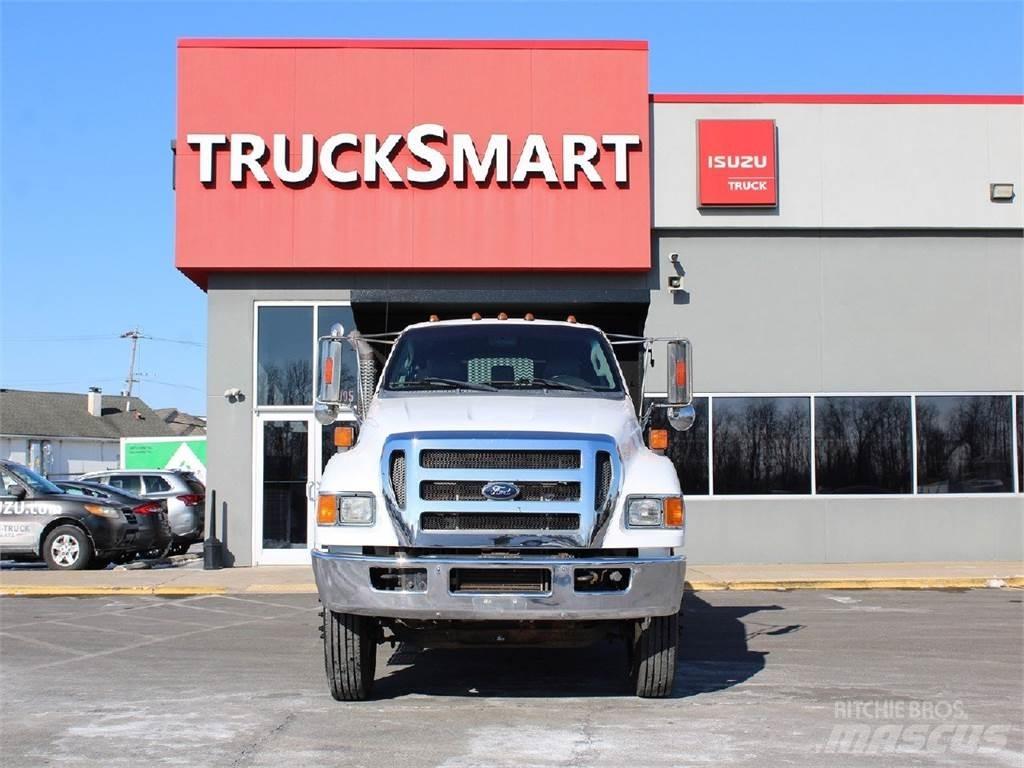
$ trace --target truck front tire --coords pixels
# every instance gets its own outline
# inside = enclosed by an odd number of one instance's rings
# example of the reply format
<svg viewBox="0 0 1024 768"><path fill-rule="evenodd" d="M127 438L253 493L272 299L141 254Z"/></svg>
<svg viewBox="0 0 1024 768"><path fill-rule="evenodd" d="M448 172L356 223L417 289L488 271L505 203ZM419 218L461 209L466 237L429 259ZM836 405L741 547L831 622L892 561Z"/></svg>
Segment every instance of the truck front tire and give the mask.
<svg viewBox="0 0 1024 768"><path fill-rule="evenodd" d="M679 629L678 613L667 616L649 617L635 622L632 649L632 675L637 696L645 698L664 698L671 695L676 671Z"/></svg>
<svg viewBox="0 0 1024 768"><path fill-rule="evenodd" d="M368 699L371 693L375 675L377 638L379 626L377 620L369 617L333 612L326 608L323 612L323 628L325 667L332 697L338 701L360 701Z"/></svg>

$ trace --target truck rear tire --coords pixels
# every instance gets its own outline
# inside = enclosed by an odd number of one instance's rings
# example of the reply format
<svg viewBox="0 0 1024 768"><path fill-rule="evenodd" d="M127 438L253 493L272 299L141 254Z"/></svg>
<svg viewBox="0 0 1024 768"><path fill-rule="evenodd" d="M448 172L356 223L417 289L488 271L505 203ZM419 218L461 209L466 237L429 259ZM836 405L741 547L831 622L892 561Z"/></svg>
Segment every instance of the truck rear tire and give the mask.
<svg viewBox="0 0 1024 768"><path fill-rule="evenodd" d="M649 617L635 622L632 649L632 674L637 696L645 698L663 698L671 695L675 676L679 630L678 613L667 616Z"/></svg>
<svg viewBox="0 0 1024 768"><path fill-rule="evenodd" d="M325 608L323 637L326 672L332 697L338 701L361 701L370 698L375 675L378 621L370 617L334 612Z"/></svg>

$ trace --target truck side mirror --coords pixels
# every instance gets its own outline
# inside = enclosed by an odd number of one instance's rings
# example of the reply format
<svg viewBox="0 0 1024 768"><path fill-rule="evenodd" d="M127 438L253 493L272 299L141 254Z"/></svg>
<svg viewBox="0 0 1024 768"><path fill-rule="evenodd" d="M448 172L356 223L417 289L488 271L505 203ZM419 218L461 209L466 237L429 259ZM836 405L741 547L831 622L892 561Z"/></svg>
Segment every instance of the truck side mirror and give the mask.
<svg viewBox="0 0 1024 768"><path fill-rule="evenodd" d="M317 400L314 409L315 416L321 424L328 425L334 422L342 413L353 414L357 409L359 393L359 386L346 386L343 376L344 372L343 357L345 347L349 345L349 340L345 338L344 327L340 324L334 324L329 335L319 339L319 376Z"/></svg>
<svg viewBox="0 0 1024 768"><path fill-rule="evenodd" d="M20 501L24 500L27 496L27 489L22 485L18 484L10 488L10 493L14 498L15 500Z"/></svg>
<svg viewBox="0 0 1024 768"><path fill-rule="evenodd" d="M669 341L667 345L668 360L667 403L666 407L668 420L671 426L678 431L686 431L693 425L696 416L692 401L692 346L687 339Z"/></svg>

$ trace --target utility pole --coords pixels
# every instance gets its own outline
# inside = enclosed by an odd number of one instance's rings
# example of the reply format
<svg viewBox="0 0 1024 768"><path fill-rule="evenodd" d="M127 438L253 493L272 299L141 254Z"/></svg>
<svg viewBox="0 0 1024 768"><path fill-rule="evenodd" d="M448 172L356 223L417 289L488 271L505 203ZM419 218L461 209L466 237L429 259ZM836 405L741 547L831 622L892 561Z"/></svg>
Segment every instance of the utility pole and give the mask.
<svg viewBox="0 0 1024 768"><path fill-rule="evenodd" d="M136 326L136 328L121 334L120 338L127 338L131 339L131 346L130 361L128 375L126 379L126 387L125 394L129 399L132 395L133 384L139 382L135 375L135 367L137 347L139 339L144 337L141 332Z"/></svg>

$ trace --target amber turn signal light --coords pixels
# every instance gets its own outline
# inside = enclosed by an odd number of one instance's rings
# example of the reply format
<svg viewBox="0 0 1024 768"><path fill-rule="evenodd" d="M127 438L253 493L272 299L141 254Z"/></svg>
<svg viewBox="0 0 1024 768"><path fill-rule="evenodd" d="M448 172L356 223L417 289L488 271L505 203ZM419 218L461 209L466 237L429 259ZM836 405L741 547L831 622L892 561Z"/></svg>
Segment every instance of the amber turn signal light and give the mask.
<svg viewBox="0 0 1024 768"><path fill-rule="evenodd" d="M649 446L651 450L662 451L667 450L668 446L668 429L651 429L649 432Z"/></svg>
<svg viewBox="0 0 1024 768"><path fill-rule="evenodd" d="M336 448L349 448L354 445L355 437L354 428L350 426L340 426L334 428L334 444Z"/></svg>
<svg viewBox="0 0 1024 768"><path fill-rule="evenodd" d="M334 525L337 521L337 497L330 495L321 495L318 497L317 510L317 523L320 525Z"/></svg>
<svg viewBox="0 0 1024 768"><path fill-rule="evenodd" d="M667 497L664 502L664 526L671 528L679 528L683 527L685 520L685 507L681 497Z"/></svg>
<svg viewBox="0 0 1024 768"><path fill-rule="evenodd" d="M680 360L675 363L675 382L676 386L681 388L686 386L687 382L687 373L685 361Z"/></svg>

